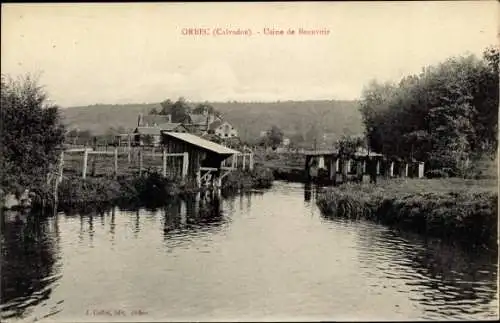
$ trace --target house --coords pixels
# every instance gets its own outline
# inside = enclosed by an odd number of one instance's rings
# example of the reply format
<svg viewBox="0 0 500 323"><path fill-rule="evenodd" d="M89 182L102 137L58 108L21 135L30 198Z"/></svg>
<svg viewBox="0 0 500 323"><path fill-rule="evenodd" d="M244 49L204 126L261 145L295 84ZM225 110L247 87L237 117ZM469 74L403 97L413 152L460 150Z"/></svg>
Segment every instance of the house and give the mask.
<svg viewBox="0 0 500 323"><path fill-rule="evenodd" d="M137 127L156 127L161 124L164 124L171 123L171 115L145 115L141 114L139 114L138 120Z"/></svg>
<svg viewBox="0 0 500 323"><path fill-rule="evenodd" d="M214 134L223 139L228 138L238 137L238 132L229 122L221 120L216 120L210 124L208 128L208 133L210 134Z"/></svg>
<svg viewBox="0 0 500 323"><path fill-rule="evenodd" d="M134 131L134 141L136 145L147 145L158 146L161 141L161 132L163 131L168 132L185 133L190 131L185 126L180 123L171 123L171 115L148 115L144 116L140 113L138 120L138 125Z"/></svg>
<svg viewBox="0 0 500 323"><path fill-rule="evenodd" d="M233 138L238 137L238 132L236 128L228 122L229 121L224 120L222 116L211 113L210 114L207 109L201 114L197 114L189 113L181 123L189 130L189 132L200 136L215 135L221 139Z"/></svg>

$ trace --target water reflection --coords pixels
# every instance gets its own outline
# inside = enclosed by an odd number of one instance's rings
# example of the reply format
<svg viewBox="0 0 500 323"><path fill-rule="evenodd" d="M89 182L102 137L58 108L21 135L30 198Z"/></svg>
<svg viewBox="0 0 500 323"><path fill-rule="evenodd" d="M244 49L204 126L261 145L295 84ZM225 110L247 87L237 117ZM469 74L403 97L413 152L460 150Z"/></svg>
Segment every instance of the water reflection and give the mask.
<svg viewBox="0 0 500 323"><path fill-rule="evenodd" d="M416 234L393 230L374 224L361 222L356 228L359 232L357 242L359 249L358 261L371 279L372 286L379 285L396 287L400 293L409 294L409 299L415 301L426 313L425 319L454 317L467 318L474 318L473 314L488 313L494 313L498 302L497 287L497 253L478 249L471 250L455 244L434 238L426 238ZM373 268L379 269L374 272Z"/></svg>
<svg viewBox="0 0 500 323"><path fill-rule="evenodd" d="M54 218L52 222L45 219L40 219L34 216L6 212L2 218L2 240L1 285L2 319L14 317L23 317L29 314L31 308L49 299L55 284L59 279L60 266L57 257L59 250L58 240L59 236L58 227L58 217Z"/></svg>
<svg viewBox="0 0 500 323"><path fill-rule="evenodd" d="M319 186L277 182L272 190L265 192L249 192L231 195L211 194L189 195L160 204L152 205L123 204L71 212L34 223L31 229L38 238L24 241L20 239L31 225L23 218L9 217L2 225L2 317L27 319L31 315L40 317L40 312L57 313L57 321L71 321L82 316L82 308L136 306L156 316L142 318L149 321L211 319L244 317L250 321L264 318L260 313L281 321L283 313L307 319L307 315L318 314L320 320L341 318L365 318L362 313L377 314L384 318L420 319L483 318L496 313L496 256L397 231L369 222L321 218L314 201L323 188Z"/></svg>
<svg viewBox="0 0 500 323"><path fill-rule="evenodd" d="M315 202L317 199L319 194L324 190L324 186L308 182L309 183L304 183L304 201L307 202Z"/></svg>

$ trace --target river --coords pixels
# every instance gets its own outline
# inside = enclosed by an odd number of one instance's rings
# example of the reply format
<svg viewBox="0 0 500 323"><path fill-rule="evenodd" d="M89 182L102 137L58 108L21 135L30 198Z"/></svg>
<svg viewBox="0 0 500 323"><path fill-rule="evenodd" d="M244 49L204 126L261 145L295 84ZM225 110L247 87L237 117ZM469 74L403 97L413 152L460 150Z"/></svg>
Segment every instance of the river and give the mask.
<svg viewBox="0 0 500 323"><path fill-rule="evenodd" d="M198 320L209 321L380 320L493 319L498 317L497 258L481 250L470 251L447 243L401 232L370 222L323 218L315 204L316 192L301 184L276 181L272 189L213 200L211 212L198 208L190 199L159 209L126 210L118 208L87 214L58 214L33 223L19 214L6 214L2 227L2 322L15 322L40 320L71 322L113 321L189 321Z"/></svg>

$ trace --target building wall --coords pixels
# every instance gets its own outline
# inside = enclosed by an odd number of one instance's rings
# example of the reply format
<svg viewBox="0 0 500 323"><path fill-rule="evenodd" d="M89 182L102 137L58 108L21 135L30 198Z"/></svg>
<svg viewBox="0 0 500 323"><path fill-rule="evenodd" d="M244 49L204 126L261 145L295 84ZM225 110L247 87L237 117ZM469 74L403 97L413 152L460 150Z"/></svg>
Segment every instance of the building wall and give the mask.
<svg viewBox="0 0 500 323"><path fill-rule="evenodd" d="M215 131L215 134L222 138L227 138L236 137L238 136L238 132L232 125L227 122L225 122L219 126Z"/></svg>

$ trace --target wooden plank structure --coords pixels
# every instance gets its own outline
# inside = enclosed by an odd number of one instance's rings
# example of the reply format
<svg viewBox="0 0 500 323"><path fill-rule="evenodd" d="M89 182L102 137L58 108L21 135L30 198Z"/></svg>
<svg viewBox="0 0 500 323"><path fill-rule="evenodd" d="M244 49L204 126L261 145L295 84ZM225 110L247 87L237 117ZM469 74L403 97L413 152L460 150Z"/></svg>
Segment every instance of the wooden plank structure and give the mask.
<svg viewBox="0 0 500 323"><path fill-rule="evenodd" d="M189 133L179 133L162 131L162 137L161 144L168 154L175 153L184 153L188 155L187 162L183 166L188 181L195 181L198 187L203 185L208 186L210 185L217 188L221 188L222 179L236 168L222 166L223 161L232 156L240 154L240 152L218 144Z"/></svg>
<svg viewBox="0 0 500 323"><path fill-rule="evenodd" d="M339 175L342 182L347 182L350 177L357 181L363 181L363 175L370 175L370 181L375 183L377 177L381 175L387 178L398 177L415 177L422 178L424 175L424 162L398 160L388 158L379 153L367 152L357 152L352 156L349 157L341 156L337 150L324 150L322 151L308 151L304 152L305 158L305 170L306 178L310 181L324 181L335 184L339 181Z"/></svg>

